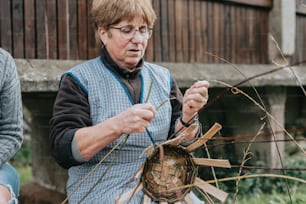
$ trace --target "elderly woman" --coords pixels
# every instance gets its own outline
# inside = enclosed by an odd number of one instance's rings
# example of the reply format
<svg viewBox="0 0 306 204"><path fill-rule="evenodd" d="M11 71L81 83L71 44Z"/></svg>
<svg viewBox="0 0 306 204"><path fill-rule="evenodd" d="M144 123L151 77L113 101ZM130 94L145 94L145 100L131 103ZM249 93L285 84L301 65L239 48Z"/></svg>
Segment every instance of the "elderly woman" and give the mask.
<svg viewBox="0 0 306 204"><path fill-rule="evenodd" d="M196 123L195 117L200 108L206 104L208 96L208 81L198 81L189 88L183 97L168 69L151 63L145 62L143 58L153 27L156 16L149 0L93 0L91 13L97 41L101 47L101 56L80 64L63 74L54 106L52 119L50 121L51 128L50 135L52 154L58 163L63 167L69 169L69 177L67 185L67 192L70 203L114 203L116 198L135 184L130 180L145 161L144 150L153 143L161 143L178 130L188 127L192 123ZM140 203L144 193L140 192L129 203ZM201 128L196 128L186 139L193 140Z"/></svg>

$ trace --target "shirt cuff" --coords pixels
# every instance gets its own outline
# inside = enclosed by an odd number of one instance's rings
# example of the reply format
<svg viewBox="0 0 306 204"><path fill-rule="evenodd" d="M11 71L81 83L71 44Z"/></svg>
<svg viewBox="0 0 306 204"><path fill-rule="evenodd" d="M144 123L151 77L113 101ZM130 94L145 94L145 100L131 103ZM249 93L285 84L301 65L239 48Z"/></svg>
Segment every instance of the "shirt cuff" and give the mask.
<svg viewBox="0 0 306 204"><path fill-rule="evenodd" d="M86 161L82 156L80 151L78 147L75 135L74 136L71 144L72 154L73 158L78 162L84 162Z"/></svg>

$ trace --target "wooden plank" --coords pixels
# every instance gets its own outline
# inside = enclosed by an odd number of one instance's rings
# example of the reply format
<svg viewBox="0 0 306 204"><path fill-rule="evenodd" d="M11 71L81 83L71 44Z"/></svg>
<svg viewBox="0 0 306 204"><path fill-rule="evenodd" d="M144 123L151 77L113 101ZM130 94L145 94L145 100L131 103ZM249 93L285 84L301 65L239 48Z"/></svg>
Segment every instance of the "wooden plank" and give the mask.
<svg viewBox="0 0 306 204"><path fill-rule="evenodd" d="M161 60L164 62L169 62L169 57L168 40L169 36L168 25L168 16L167 11L168 13L167 1L163 0L161 0L160 3L160 12L161 34Z"/></svg>
<svg viewBox="0 0 306 204"><path fill-rule="evenodd" d="M12 25L11 12L11 1L0 1L0 5L1 15L0 34L1 38L0 39L0 43L1 47L10 53L13 54L13 44L12 46L13 40L12 31L11 29Z"/></svg>
<svg viewBox="0 0 306 204"><path fill-rule="evenodd" d="M14 0L12 1L12 5L13 31L13 56L16 58L24 58L24 30L23 7L23 0Z"/></svg>
<svg viewBox="0 0 306 204"><path fill-rule="evenodd" d="M68 8L69 20L68 19L69 24L68 33L69 33L68 44L69 44L68 51L68 59L78 59L78 27L77 23L78 18L77 7L77 2L79 1L72 1L70 0L68 4Z"/></svg>
<svg viewBox="0 0 306 204"><path fill-rule="evenodd" d="M56 7L56 0L47 0L46 3L46 23L47 29L46 33L47 43L47 58L52 59L57 59L58 55L57 48L58 39L57 38L57 26L58 20L57 22Z"/></svg>
<svg viewBox="0 0 306 204"><path fill-rule="evenodd" d="M212 13L213 21L213 41L212 54L218 56L216 57L212 57L212 62L214 63L218 63L219 61L218 57L220 57L219 48L220 50L220 38L219 40L220 33L219 26L220 18L219 20L220 12L220 6L219 4L214 2L213 7L213 15Z"/></svg>
<svg viewBox="0 0 306 204"><path fill-rule="evenodd" d="M216 159L199 158L193 158L193 162L194 161L196 165L207 166L218 167L227 168L231 168L231 165L228 160Z"/></svg>
<svg viewBox="0 0 306 204"><path fill-rule="evenodd" d="M243 54L244 64L250 64L251 56L250 57L251 47L250 43L251 37L251 33L250 33L252 25L250 24L248 12L250 12L250 10L252 10L247 7L243 7L244 17L244 26L243 24L245 34L244 37L244 50Z"/></svg>
<svg viewBox="0 0 306 204"><path fill-rule="evenodd" d="M208 193L216 198L222 202L222 203L225 202L226 199L228 195L227 193L206 182L201 179L198 177L196 177L195 180L194 184L203 190L203 191Z"/></svg>
<svg viewBox="0 0 306 204"><path fill-rule="evenodd" d="M203 37L204 33L202 33L202 27L203 25L201 23L202 19L201 18L201 5L205 3L204 2L199 0L195 0L194 3L194 17L195 15L194 31L195 35L193 36L194 40L194 53L191 53L190 58L191 61L189 62L193 63L193 61L198 63L202 62L203 57L204 53L203 46L204 48Z"/></svg>
<svg viewBox="0 0 306 204"><path fill-rule="evenodd" d="M188 26L187 26L189 21L188 20L189 16L188 11L188 5L189 1L184 0L180 3L182 3L181 14L179 14L183 17L181 18L182 22L182 31L181 29L182 37L182 51L183 56L182 61L185 62L189 62L189 44L190 46L189 39L190 34L189 36L190 31L188 30Z"/></svg>
<svg viewBox="0 0 306 204"><path fill-rule="evenodd" d="M261 38L260 27L261 21L260 23L261 18L260 20L259 10L258 10L256 11L255 12L255 30L256 34L255 37L256 41L255 46L255 50L256 62L261 62L261 55L260 53L261 49L260 51L261 44L260 40Z"/></svg>
<svg viewBox="0 0 306 204"><path fill-rule="evenodd" d="M227 61L231 62L231 50L232 44L231 37L233 34L232 35L231 18L231 7L227 5L225 5L224 12L225 12L223 24L224 26L224 57Z"/></svg>
<svg viewBox="0 0 306 204"><path fill-rule="evenodd" d="M219 43L218 48L218 57L222 58L225 58L225 26L223 22L225 21L225 8L224 4L220 4L219 2L219 14L218 23L219 27L218 36L219 40L218 38ZM217 59L217 63L225 63L218 58Z"/></svg>
<svg viewBox="0 0 306 204"><path fill-rule="evenodd" d="M296 24L296 37L295 41L296 45L295 52L293 56L292 63L296 63L300 62L305 59L305 49L304 44L306 28L305 23L305 18L300 16L301 15L297 15Z"/></svg>
<svg viewBox="0 0 306 204"><path fill-rule="evenodd" d="M300 56L302 57L298 60L301 61L305 59L306 59L306 48L305 46L306 42L305 44L306 36L305 38L306 34L306 21L305 17L300 20L300 21L302 32L300 34L301 38L300 36L301 41L298 42L302 42L300 46L301 46L300 52L301 52Z"/></svg>
<svg viewBox="0 0 306 204"><path fill-rule="evenodd" d="M261 27L260 32L262 33L260 41L261 45L261 52L260 52L262 55L262 61L259 63L265 64L270 63L268 59L268 39L269 25L268 21L269 17L269 13L264 11L260 11Z"/></svg>
<svg viewBox="0 0 306 204"><path fill-rule="evenodd" d="M208 28L208 11L207 13L208 7L208 2L204 1L202 1L201 4L201 32L202 44L201 46L203 51L202 52L202 59L200 62L204 63L208 63Z"/></svg>
<svg viewBox="0 0 306 204"><path fill-rule="evenodd" d="M77 58L83 60L88 59L88 40L87 21L88 23L87 16L88 16L87 9L87 0L78 0L78 26L77 30L78 34L78 42L77 40L78 48L78 54ZM90 36L93 38L94 38L94 36Z"/></svg>
<svg viewBox="0 0 306 204"><path fill-rule="evenodd" d="M154 37L150 36L152 37L148 40L148 42L145 54L144 53L144 58L146 61L153 62L154 56ZM151 0L151 3L153 6L152 1L154 0ZM154 31L154 26L153 29ZM156 21L155 22L156 24Z"/></svg>
<svg viewBox="0 0 306 204"><path fill-rule="evenodd" d="M154 39L152 36L148 41L147 47L146 50L144 57L145 60L151 62L153 62L154 56Z"/></svg>
<svg viewBox="0 0 306 204"><path fill-rule="evenodd" d="M154 0L152 4L157 16L157 20L155 24L153 33L154 43L154 60L155 62L159 62L162 61L162 56L161 46L162 48L161 41L161 23L162 19L160 17L160 0Z"/></svg>
<svg viewBox="0 0 306 204"><path fill-rule="evenodd" d="M35 22L35 0L24 0L24 18L25 26L24 31L25 37L25 58L35 58L35 49L36 45L35 40L35 29L36 31Z"/></svg>
<svg viewBox="0 0 306 204"><path fill-rule="evenodd" d="M235 31L236 35L234 37L236 38L235 49L235 63L241 63L241 48L242 34L242 17L243 19L241 9L237 8L235 8L235 17L236 19L235 28L236 26Z"/></svg>
<svg viewBox="0 0 306 204"><path fill-rule="evenodd" d="M201 146L205 143L211 138L220 130L221 130L222 126L220 125L221 124L215 123L208 131L201 136L198 140L187 147L186 148L187 151L191 152L195 150Z"/></svg>
<svg viewBox="0 0 306 204"><path fill-rule="evenodd" d="M57 0L57 20L58 18L57 25L58 30L57 32L59 33L58 38L58 58L61 59L67 59L68 57L68 52L69 42L68 37L69 33L68 28L68 0Z"/></svg>
<svg viewBox="0 0 306 204"><path fill-rule="evenodd" d="M176 15L175 24L175 30L176 48L175 53L176 51L176 62L183 62L183 44L182 40L183 34L182 35L183 30L182 17L183 19L182 6L183 0L175 0L175 17Z"/></svg>
<svg viewBox="0 0 306 204"><path fill-rule="evenodd" d="M236 44L236 38L237 40L236 35L237 31L236 30L236 17L235 13L236 11L235 7L231 6L230 8L231 22L231 41L230 58L230 62L232 63L236 63L236 49L237 51Z"/></svg>
<svg viewBox="0 0 306 204"><path fill-rule="evenodd" d="M248 0L223 0L226 2L230 2L235 3L242 4L250 6L254 6L268 8L272 8L273 6L273 0L250 0L252 1Z"/></svg>
<svg viewBox="0 0 306 204"><path fill-rule="evenodd" d="M167 142L162 143L162 145L166 145L166 144L168 145L177 146L184 141L185 137L191 134L195 129L196 128L199 126L195 124L193 124L191 125L187 128L184 131L180 132L178 136L170 140L165 141Z"/></svg>
<svg viewBox="0 0 306 204"><path fill-rule="evenodd" d="M208 54L207 63L212 63L214 62L214 58L210 55L213 54L214 54L214 24L213 26L214 20L213 14L214 12L214 3L212 2L207 2L207 20L208 40L207 38L208 48L207 50Z"/></svg>
<svg viewBox="0 0 306 204"><path fill-rule="evenodd" d="M301 55L300 53L301 58L298 60L301 61L305 59L306 59L306 48L305 46L306 42L305 44L306 36L305 38L306 34L306 19L305 17L300 20L300 21L302 32L300 34L301 38L300 36L301 41L298 42L302 42L300 46L301 46L300 50L302 51L300 51Z"/></svg>
<svg viewBox="0 0 306 204"><path fill-rule="evenodd" d="M249 55L249 63L251 64L256 63L256 60L255 55L256 57L255 46L256 46L255 41L256 40L255 35L256 30L255 29L255 20L254 16L255 10L253 9L248 9L247 13L249 29L249 40L248 38L249 43L248 43L250 48Z"/></svg>
<svg viewBox="0 0 306 204"><path fill-rule="evenodd" d="M258 20L258 25L257 29L258 35L258 42L261 42L262 36L263 35L262 30L262 22L261 24ZM263 60L263 57L261 53L262 49L262 44L260 43L258 43L257 47L258 51L257 49L257 54L259 57L260 64ZM257 11L256 14L257 19L261 19L261 15L260 11Z"/></svg>
<svg viewBox="0 0 306 204"><path fill-rule="evenodd" d="M245 7L239 7L240 13L240 21L239 26L240 24L239 33L240 44L239 53L239 63L242 64L247 64L247 54L248 50L247 43L248 35L246 27L247 27L246 14L246 12Z"/></svg>
<svg viewBox="0 0 306 204"><path fill-rule="evenodd" d="M35 1L36 7L36 40L37 44L36 45L37 48L36 53L36 57L40 59L43 58L43 59L47 58L47 34L46 32L47 28L46 9L46 0L38 0L40 1Z"/></svg>
<svg viewBox="0 0 306 204"><path fill-rule="evenodd" d="M175 38L176 34L175 19L176 19L174 10L175 8L175 0L168 0L168 17L169 35L169 61L172 62L176 62L176 51L177 47L176 46L176 42Z"/></svg>
<svg viewBox="0 0 306 204"><path fill-rule="evenodd" d="M188 24L189 42L188 56L189 56L188 62L193 63L195 62L196 48L196 39L198 35L198 33L196 30L196 24L197 18L195 10L195 0L191 0L189 1L188 10ZM199 44L199 41L198 42Z"/></svg>
<svg viewBox="0 0 306 204"><path fill-rule="evenodd" d="M97 57L99 54L99 49L96 43L95 37L94 30L92 26L90 18L88 16L87 21L87 27L88 35L87 33L88 49L88 57L89 59ZM88 0L88 2L87 13L89 14L91 9L92 1L94 0Z"/></svg>

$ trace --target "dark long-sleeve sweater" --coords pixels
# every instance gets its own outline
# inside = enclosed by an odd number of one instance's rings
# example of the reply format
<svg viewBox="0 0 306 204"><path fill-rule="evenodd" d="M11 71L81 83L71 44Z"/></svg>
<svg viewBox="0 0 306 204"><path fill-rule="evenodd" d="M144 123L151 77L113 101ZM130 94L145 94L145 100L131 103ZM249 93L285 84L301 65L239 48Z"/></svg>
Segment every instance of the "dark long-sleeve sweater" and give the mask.
<svg viewBox="0 0 306 204"><path fill-rule="evenodd" d="M72 142L76 131L80 128L90 126L92 125L90 115L90 108L87 94L71 76L67 75L62 79L54 105L53 111L53 115L50 121L50 134L51 154L62 167L67 168L77 165L83 164L73 157L72 148ZM105 49L102 49L101 56L106 66L119 76L120 79L126 87L133 99L135 103L139 103L141 86L140 72L143 65L143 60L141 60L135 70L131 72L118 66L110 57ZM173 81L169 98L175 98L177 99L171 100L172 114L169 136L174 133L175 123L181 113L182 103L182 95L175 81Z"/></svg>

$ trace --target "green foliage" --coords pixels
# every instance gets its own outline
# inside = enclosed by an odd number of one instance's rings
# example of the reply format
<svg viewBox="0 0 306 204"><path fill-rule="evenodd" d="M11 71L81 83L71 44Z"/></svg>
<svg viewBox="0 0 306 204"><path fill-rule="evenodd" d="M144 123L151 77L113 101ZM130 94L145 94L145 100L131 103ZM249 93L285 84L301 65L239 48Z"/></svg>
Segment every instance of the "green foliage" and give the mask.
<svg viewBox="0 0 306 204"><path fill-rule="evenodd" d="M17 170L19 174L20 180L21 185L25 184L31 181L32 179L31 157L31 142L29 139L25 139L22 145L22 146L12 159L11 158L10 162Z"/></svg>
<svg viewBox="0 0 306 204"><path fill-rule="evenodd" d="M21 185L31 182L32 178L32 170L31 166L27 165L28 166L17 166L16 168L18 172L20 179L20 181Z"/></svg>
<svg viewBox="0 0 306 204"><path fill-rule="evenodd" d="M236 199L236 204L246 204L244 203L251 204L256 204L260 203L269 204L292 204L290 203L297 204L304 204L306 201L306 196L302 189L295 186L290 191L290 193L291 197L289 197L288 193L281 193L274 191L270 193L257 193L241 194L239 195L237 201ZM234 199L232 193L224 204L230 204L234 203Z"/></svg>
<svg viewBox="0 0 306 204"><path fill-rule="evenodd" d="M24 141L21 148L19 150L10 161L10 162L14 164L14 166L18 166L31 165L31 147L30 140L24 140Z"/></svg>
<svg viewBox="0 0 306 204"><path fill-rule="evenodd" d="M292 133L291 134L295 137L302 137L306 138L306 118L298 118L291 124L286 124L286 129L289 130L296 130Z"/></svg>

